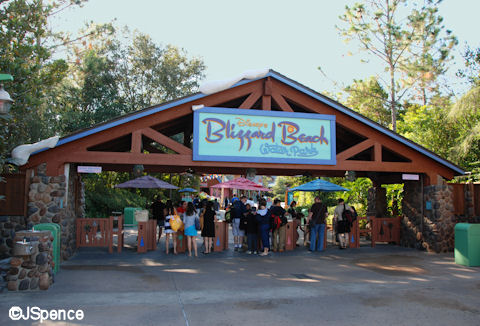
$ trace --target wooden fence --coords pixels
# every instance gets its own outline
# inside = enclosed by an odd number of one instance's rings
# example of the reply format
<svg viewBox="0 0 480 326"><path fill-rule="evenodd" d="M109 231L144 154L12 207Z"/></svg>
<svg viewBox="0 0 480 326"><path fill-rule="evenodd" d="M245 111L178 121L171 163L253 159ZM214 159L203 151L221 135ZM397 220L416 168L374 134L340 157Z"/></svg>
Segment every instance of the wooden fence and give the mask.
<svg viewBox="0 0 480 326"><path fill-rule="evenodd" d="M26 178L25 174L2 174L1 177L5 180L0 183L0 195L5 196L4 200L0 200L0 215L9 215L26 216L26 196L29 192L26 192Z"/></svg>
<svg viewBox="0 0 480 326"><path fill-rule="evenodd" d="M454 208L453 213L456 215L464 215L465 213L465 188L466 184L449 184L451 187L453 195L453 206Z"/></svg>

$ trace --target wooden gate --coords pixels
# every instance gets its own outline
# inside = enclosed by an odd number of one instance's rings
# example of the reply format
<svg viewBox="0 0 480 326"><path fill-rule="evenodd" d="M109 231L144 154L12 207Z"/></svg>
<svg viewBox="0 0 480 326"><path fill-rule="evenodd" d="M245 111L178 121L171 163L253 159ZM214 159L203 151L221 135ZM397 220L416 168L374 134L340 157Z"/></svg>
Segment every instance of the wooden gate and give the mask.
<svg viewBox="0 0 480 326"><path fill-rule="evenodd" d="M117 250L120 253L123 246L123 216L115 217L112 216L108 218L77 218L76 223L76 247L108 247L109 253L113 253L113 235L118 235ZM114 221L118 219L118 228L114 228Z"/></svg>
<svg viewBox="0 0 480 326"><path fill-rule="evenodd" d="M394 217L378 218L372 216L368 217L358 217L356 221L353 223L351 231L349 235L349 244L350 248L360 248L360 237L370 234L371 242L371 246L374 247L377 242L384 242L400 244L400 239L401 217ZM369 227L365 229L360 229L359 224L360 220L365 220L369 221Z"/></svg>

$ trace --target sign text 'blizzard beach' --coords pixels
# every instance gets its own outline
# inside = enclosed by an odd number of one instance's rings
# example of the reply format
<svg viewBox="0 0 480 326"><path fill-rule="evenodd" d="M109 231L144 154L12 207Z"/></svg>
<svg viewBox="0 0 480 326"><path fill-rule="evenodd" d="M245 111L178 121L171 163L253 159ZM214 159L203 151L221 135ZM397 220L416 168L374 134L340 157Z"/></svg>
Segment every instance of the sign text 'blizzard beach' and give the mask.
<svg viewBox="0 0 480 326"><path fill-rule="evenodd" d="M304 113L216 108L204 108L194 112L194 149L193 160L204 161L257 162L272 163L315 164L336 165L335 152L335 116L327 115Z"/></svg>

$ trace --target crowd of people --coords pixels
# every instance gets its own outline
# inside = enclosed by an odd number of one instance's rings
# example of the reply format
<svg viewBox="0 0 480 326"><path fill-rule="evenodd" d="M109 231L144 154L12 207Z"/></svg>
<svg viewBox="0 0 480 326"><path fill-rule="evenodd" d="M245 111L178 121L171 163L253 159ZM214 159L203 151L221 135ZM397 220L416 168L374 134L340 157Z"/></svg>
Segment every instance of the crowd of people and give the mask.
<svg viewBox="0 0 480 326"><path fill-rule="evenodd" d="M234 195L231 200L227 200L224 204L228 205L225 216L226 221L231 223L235 251L243 251L244 246L246 246L245 254L258 254L262 256L268 255L270 251L279 252L285 251L285 230L289 217L293 220L296 229L294 242L296 245L299 238L298 228L304 232L304 245L309 247L309 251L324 251L324 247L327 213L327 207L322 201L320 197L316 197L306 217L307 222L302 226L301 219L305 217L302 213L297 211L295 201L291 202L287 211L281 206L281 202L278 198L269 203L265 198L256 198L256 201L243 195L239 197ZM188 255L198 257L197 239L198 231L203 238L203 254L210 254L213 249L215 234L215 224L220 205L217 200L200 200L197 195L192 201L182 201L176 205L169 199L164 204L159 196L150 207L152 211L152 217L157 220L159 241L164 231L165 235L165 251L168 255L170 251L170 238L173 243L173 253L177 255L176 240L176 233L171 224L175 216L180 216L184 225L184 233L187 239ZM335 208L333 222L335 226L336 236L340 249L348 248L348 235L351 225L351 221L347 221L344 212L348 211L355 215L355 209L351 206L346 204L343 199L338 199L338 204Z"/></svg>

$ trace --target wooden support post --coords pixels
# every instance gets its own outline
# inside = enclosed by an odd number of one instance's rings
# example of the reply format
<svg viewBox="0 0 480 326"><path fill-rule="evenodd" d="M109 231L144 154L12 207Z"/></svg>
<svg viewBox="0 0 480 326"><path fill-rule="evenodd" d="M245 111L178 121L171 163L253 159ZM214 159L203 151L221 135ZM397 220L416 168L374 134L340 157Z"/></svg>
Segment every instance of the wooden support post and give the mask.
<svg viewBox="0 0 480 326"><path fill-rule="evenodd" d="M108 227L109 231L107 237L108 237L107 242L108 240L108 250L111 255L113 252L113 220L114 222L113 216L110 216L108 223Z"/></svg>
<svg viewBox="0 0 480 326"><path fill-rule="evenodd" d="M376 230L376 223L374 215L366 218L370 221L371 229L371 247L373 248L375 247L376 237L375 235L377 231Z"/></svg>
<svg viewBox="0 0 480 326"><path fill-rule="evenodd" d="M141 131L138 130L132 133L131 146L131 152L134 153L141 153L142 151L142 135Z"/></svg>
<svg viewBox="0 0 480 326"><path fill-rule="evenodd" d="M382 160L382 145L377 142L375 142L374 147L374 160L377 162L381 162Z"/></svg>
<svg viewBox="0 0 480 326"><path fill-rule="evenodd" d="M262 96L262 109L267 111L271 111L271 96Z"/></svg>

